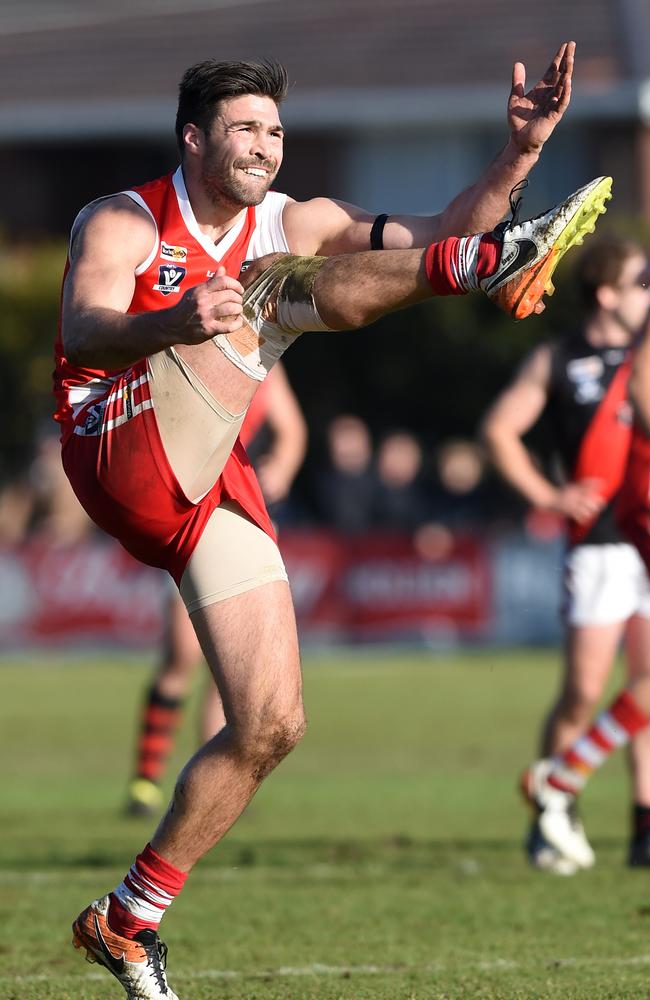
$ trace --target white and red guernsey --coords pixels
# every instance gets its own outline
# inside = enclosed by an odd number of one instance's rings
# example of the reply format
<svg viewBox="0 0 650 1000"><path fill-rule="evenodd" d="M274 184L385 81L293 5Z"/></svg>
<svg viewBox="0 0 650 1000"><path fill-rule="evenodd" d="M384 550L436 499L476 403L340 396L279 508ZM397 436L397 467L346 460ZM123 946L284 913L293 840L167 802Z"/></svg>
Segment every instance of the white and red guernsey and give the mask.
<svg viewBox="0 0 650 1000"><path fill-rule="evenodd" d="M148 364L146 358L118 372L75 367L64 356L60 324L55 349L54 394L57 402L54 417L61 425L62 461L76 494L92 519L144 563L168 569L177 583L212 511L225 499L235 500L271 538L275 535L253 470L239 438L217 482L201 501L193 503L183 493L169 465L159 436L150 392ZM238 277L242 262L272 252L289 250L282 224L282 212L288 196L270 191L260 205L250 207L217 245L202 233L195 219L180 166L175 172L124 193L149 213L156 228L156 237L149 256L136 270L135 289L128 313L138 314L166 308L188 289L207 280L222 265L232 277Z"/></svg>

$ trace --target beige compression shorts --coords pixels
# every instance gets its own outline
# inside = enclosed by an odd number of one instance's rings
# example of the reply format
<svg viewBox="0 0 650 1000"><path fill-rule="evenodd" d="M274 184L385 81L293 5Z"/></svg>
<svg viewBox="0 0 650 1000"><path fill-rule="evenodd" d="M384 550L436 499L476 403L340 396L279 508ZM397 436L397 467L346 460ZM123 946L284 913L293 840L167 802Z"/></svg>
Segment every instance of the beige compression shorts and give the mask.
<svg viewBox="0 0 650 1000"><path fill-rule="evenodd" d="M149 358L148 368L156 421L168 461L185 495L195 502L208 492L221 473L239 433L246 411L236 414L228 412L173 347ZM317 313L313 298L313 281L325 258L300 258L283 254L257 276L255 265L251 265L251 282L244 297L244 314L249 324L245 342L240 344L236 336L214 338L214 344L239 368L255 380L260 380L302 331L327 329ZM180 592L189 613L272 581L288 579L277 544L233 502L225 502L213 512L194 550L180 582Z"/></svg>
<svg viewBox="0 0 650 1000"><path fill-rule="evenodd" d="M223 408L174 349L170 348L149 358L149 373L157 425L169 463L186 496L196 502L210 489L222 471L239 432L246 411L235 416ZM180 582L180 593L189 613L275 580L287 581L287 574L277 544L248 517L238 504L228 501L215 509L194 549Z"/></svg>

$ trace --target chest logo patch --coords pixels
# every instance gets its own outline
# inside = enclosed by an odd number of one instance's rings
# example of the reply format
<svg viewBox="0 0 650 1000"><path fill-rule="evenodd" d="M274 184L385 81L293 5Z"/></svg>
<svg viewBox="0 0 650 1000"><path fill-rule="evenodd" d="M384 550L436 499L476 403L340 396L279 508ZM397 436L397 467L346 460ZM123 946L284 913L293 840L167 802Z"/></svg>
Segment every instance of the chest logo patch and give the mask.
<svg viewBox="0 0 650 1000"><path fill-rule="evenodd" d="M158 274L158 283L153 285L153 289L160 292L166 296L172 293L179 293L181 284L186 275L186 268L172 265L159 265Z"/></svg>
<svg viewBox="0 0 650 1000"><path fill-rule="evenodd" d="M604 371L604 365L602 360L598 355L574 359L568 362L566 369L568 378L572 381L577 383L586 380L592 380L600 378Z"/></svg>
<svg viewBox="0 0 650 1000"><path fill-rule="evenodd" d="M161 240L160 249L160 255L163 259L173 261L179 263L186 261L188 252L186 248L182 246L170 245Z"/></svg>

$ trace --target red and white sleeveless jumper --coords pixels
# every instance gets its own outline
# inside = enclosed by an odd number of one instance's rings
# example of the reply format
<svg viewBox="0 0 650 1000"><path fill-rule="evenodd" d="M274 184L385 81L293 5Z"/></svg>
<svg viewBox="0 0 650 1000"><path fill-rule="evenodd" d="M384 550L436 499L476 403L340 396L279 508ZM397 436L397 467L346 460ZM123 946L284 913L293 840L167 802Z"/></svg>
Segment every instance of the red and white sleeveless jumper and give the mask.
<svg viewBox="0 0 650 1000"><path fill-rule="evenodd" d="M64 357L60 328L55 348L54 390L56 401L55 419L61 424L62 462L78 499L96 524L119 540L130 553L147 564L167 569L178 583L197 542L213 511L223 500L235 500L270 537L275 537L253 469L239 438L218 480L202 500L194 503L185 496L168 463L158 431L150 389L147 359L116 372L74 367ZM230 275L237 278L242 262L275 251L289 251L281 221L286 196L270 191L260 205L248 208L241 220L216 245L201 232L192 211L180 166L176 172L125 193L149 213L156 227L156 238L149 256L136 271L135 290L128 312L137 314L169 307L188 289L203 282L222 264Z"/></svg>

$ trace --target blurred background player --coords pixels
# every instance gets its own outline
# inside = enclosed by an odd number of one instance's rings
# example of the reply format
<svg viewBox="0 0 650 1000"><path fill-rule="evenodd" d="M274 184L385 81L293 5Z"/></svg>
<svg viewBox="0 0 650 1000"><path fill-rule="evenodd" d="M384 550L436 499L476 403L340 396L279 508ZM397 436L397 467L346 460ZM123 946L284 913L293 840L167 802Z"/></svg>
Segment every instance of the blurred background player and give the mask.
<svg viewBox="0 0 650 1000"><path fill-rule="evenodd" d="M563 614L566 631L563 671L559 693L542 725L541 754L545 758L563 752L586 725L600 699L622 638L625 643L628 676L650 672L650 583L636 549L622 536L614 515L612 502L604 503L600 487L608 473L608 463L625 453L630 441L625 421L619 423L620 433L598 443L588 436L594 418L605 401L633 340L642 330L650 304L647 283L648 259L643 247L632 241L612 236L591 243L581 256L577 275L585 311L581 328L534 349L514 379L496 401L483 422L483 434L496 468L531 505L564 515L569 522L569 545L565 560ZM634 806L629 863L650 865L650 844L646 836L650 817L650 734L640 734L630 747ZM566 479L558 486L542 473L521 440L544 413L548 415L554 447L561 461ZM556 870L559 862L534 823L527 842L527 855L534 866ZM587 469L583 449L589 447L591 458ZM582 834L577 817L574 821L576 837ZM578 466L588 475L575 474Z"/></svg>
<svg viewBox="0 0 650 1000"><path fill-rule="evenodd" d="M139 724L134 773L129 786L126 810L129 815L150 815L160 811L165 801L161 785L173 745L174 735L181 719L184 701L196 668L202 657L197 638L184 605L175 587L170 586L165 616L165 631L161 658L157 666L153 682L146 695ZM307 446L307 426L283 365L280 361L261 385L250 406L239 435L256 470L269 512L277 526L294 479L303 462ZM199 734L201 744L213 737L225 724L222 702L213 678L209 675L202 699Z"/></svg>
<svg viewBox="0 0 650 1000"><path fill-rule="evenodd" d="M650 670L633 678L589 727L584 729L561 754L534 762L522 776L522 790L537 812L539 826L545 838L567 862L579 868L590 868L596 858L585 837L577 836L572 819L575 803L591 774L605 762L613 751L650 732ZM621 478L616 510L617 519L626 535L634 542L646 566L650 572L650 323L644 339L634 358L629 386L629 397L634 409L635 418L627 464ZM646 824L637 828L630 855L631 865L648 865L650 856L650 817L645 813ZM650 267L637 278L640 288L650 289Z"/></svg>

